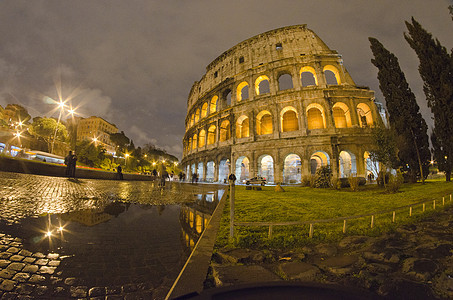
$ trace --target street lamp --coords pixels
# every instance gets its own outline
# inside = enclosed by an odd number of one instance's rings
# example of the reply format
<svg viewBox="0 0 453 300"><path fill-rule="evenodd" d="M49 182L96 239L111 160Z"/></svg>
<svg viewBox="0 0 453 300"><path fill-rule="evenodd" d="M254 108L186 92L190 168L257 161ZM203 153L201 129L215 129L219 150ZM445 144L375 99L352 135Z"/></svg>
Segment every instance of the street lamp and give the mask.
<svg viewBox="0 0 453 300"><path fill-rule="evenodd" d="M65 104L64 103L61 99L58 105L60 109L59 115L56 128L55 130L53 139L52 144L51 152L53 155L54 151L54 147L56 136L60 122L62 113L64 109Z"/></svg>
<svg viewBox="0 0 453 300"><path fill-rule="evenodd" d="M127 168L127 159L129 156L129 155L127 152L125 155L125 165Z"/></svg>

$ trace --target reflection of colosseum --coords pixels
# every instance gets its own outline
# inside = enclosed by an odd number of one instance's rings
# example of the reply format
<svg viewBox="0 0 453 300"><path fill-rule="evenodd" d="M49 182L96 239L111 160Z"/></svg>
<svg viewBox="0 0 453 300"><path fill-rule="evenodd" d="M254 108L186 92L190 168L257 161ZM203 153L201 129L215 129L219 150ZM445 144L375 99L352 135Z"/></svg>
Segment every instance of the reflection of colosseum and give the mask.
<svg viewBox="0 0 453 300"><path fill-rule="evenodd" d="M299 183L302 176L312 174L320 165L330 165L334 173L346 178L351 172L363 177L371 170L367 161L370 144L370 128L382 120L374 98L374 92L366 88L357 87L343 65L341 55L327 47L316 34L304 25L298 25L273 30L253 37L238 44L225 52L208 65L206 74L192 86L188 100L188 113L186 119L186 131L183 142L184 150L182 163L189 178L195 172L201 181L223 181L231 169L239 180L249 177L262 176L273 182Z"/></svg>

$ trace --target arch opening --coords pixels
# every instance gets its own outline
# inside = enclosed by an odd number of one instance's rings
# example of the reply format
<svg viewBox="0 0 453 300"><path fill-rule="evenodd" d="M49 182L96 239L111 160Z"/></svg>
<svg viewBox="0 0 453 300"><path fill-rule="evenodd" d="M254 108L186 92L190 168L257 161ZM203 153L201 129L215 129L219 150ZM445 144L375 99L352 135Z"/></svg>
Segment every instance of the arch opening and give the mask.
<svg viewBox="0 0 453 300"><path fill-rule="evenodd" d="M247 179L249 178L249 159L243 155L236 160L235 169L235 175L238 181L238 182L242 183Z"/></svg>
<svg viewBox="0 0 453 300"><path fill-rule="evenodd" d="M201 118L203 118L207 116L207 113L208 105L206 101L202 106L201 113Z"/></svg>
<svg viewBox="0 0 453 300"><path fill-rule="evenodd" d="M211 125L208 130L208 134L207 143L209 145L214 144L216 141L216 127L215 125Z"/></svg>
<svg viewBox="0 0 453 300"><path fill-rule="evenodd" d="M284 163L283 177L285 183L292 184L300 183L301 181L301 160L299 156L295 154L290 154L285 158Z"/></svg>
<svg viewBox="0 0 453 300"><path fill-rule="evenodd" d="M281 128L282 132L286 132L295 131L299 129L298 121L298 117L296 109L292 107L286 107L282 110L281 115Z"/></svg>
<svg viewBox="0 0 453 300"><path fill-rule="evenodd" d="M367 104L363 103L359 103L357 106L357 111L359 119L359 124L361 128L371 127L373 124L373 119L372 115L371 110Z"/></svg>
<svg viewBox="0 0 453 300"><path fill-rule="evenodd" d="M326 128L325 120L322 106L318 104L310 104L307 108L307 122L308 128L309 130L313 129L317 129Z"/></svg>
<svg viewBox="0 0 453 300"><path fill-rule="evenodd" d="M255 87L256 95L261 95L266 93L270 93L270 88L269 79L266 75L262 75L258 77L255 82Z"/></svg>
<svg viewBox="0 0 453 300"><path fill-rule="evenodd" d="M316 174L316 170L322 166L326 166L330 165L330 158L328 154L326 152L322 151L318 151L314 153L313 153L310 158L310 170L312 175Z"/></svg>
<svg viewBox="0 0 453 300"><path fill-rule="evenodd" d="M270 112L268 111L262 111L257 115L256 122L256 127L257 133L258 135L262 135L271 134L273 130L272 123L272 116Z"/></svg>
<svg viewBox="0 0 453 300"><path fill-rule="evenodd" d="M231 137L230 122L227 120L222 121L222 122L220 126L220 134L219 141L221 142L229 140Z"/></svg>
<svg viewBox="0 0 453 300"><path fill-rule="evenodd" d="M224 182L224 183L228 182L228 179L230 167L230 160L225 158L221 160L219 164L219 176L218 178L219 182Z"/></svg>
<svg viewBox="0 0 453 300"><path fill-rule="evenodd" d="M332 109L333 116L336 129L337 128L345 128L352 127L352 125L350 113L348 106L344 103L340 102L336 102L338 103L335 103Z"/></svg>
<svg viewBox="0 0 453 300"><path fill-rule="evenodd" d="M199 181L202 181L204 177L203 176L203 162L199 162L197 168L197 177Z"/></svg>
<svg viewBox="0 0 453 300"><path fill-rule="evenodd" d="M210 102L210 108L209 110L211 114L216 112L217 110L217 108L218 96L213 96Z"/></svg>
<svg viewBox="0 0 453 300"><path fill-rule="evenodd" d="M342 178L346 178L350 176L356 176L357 174L356 160L355 156L352 152L343 150L339 153L339 157L340 177Z"/></svg>
<svg viewBox="0 0 453 300"><path fill-rule="evenodd" d="M249 119L247 116L243 115L237 120L236 125L236 138L242 138L249 137Z"/></svg>
<svg viewBox="0 0 453 300"><path fill-rule="evenodd" d="M274 181L274 162L272 156L268 155L262 155L258 161L258 176L260 176L266 179L268 183L273 183Z"/></svg>
<svg viewBox="0 0 453 300"><path fill-rule="evenodd" d="M239 84L237 88L237 97L236 95L237 101L240 101L245 100L249 98L249 87L248 83L244 81Z"/></svg>
<svg viewBox="0 0 453 300"><path fill-rule="evenodd" d="M293 88L292 76L289 74L286 73L279 76L278 80L279 90L281 91L291 89Z"/></svg>
<svg viewBox="0 0 453 300"><path fill-rule="evenodd" d="M204 129L200 131L198 141L198 147L201 148L205 146L206 140L206 132Z"/></svg>
<svg viewBox="0 0 453 300"><path fill-rule="evenodd" d="M206 167L206 181L210 182L214 182L215 174L215 165L214 161L208 161Z"/></svg>

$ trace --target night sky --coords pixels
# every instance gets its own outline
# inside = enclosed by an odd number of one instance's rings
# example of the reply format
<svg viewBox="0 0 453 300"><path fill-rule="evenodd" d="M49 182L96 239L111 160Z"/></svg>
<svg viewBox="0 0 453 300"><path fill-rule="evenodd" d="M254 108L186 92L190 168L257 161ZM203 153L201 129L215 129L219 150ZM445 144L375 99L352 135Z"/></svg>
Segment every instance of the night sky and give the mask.
<svg viewBox="0 0 453 300"><path fill-rule="evenodd" d="M59 116L51 112L55 105L49 104L49 98L58 99L58 90L64 99L69 99L80 115L86 117L93 115L100 116L113 123L140 147L149 142L181 158L188 94L194 81L198 81L204 75L206 66L224 51L253 36L269 30L290 25L306 24L332 49L336 50L343 56L344 64L357 84L375 89L377 99L383 102L377 79L377 69L369 62L372 56L368 40L369 36L375 37L397 56L428 124L432 124L431 115L427 107L418 70L418 59L403 37L406 28L404 22L413 16L448 49L453 48L453 22L447 8L453 0L306 0L292 1L280 0L178 1L174 0L156 1L113 0L39 1L2 0L0 4L0 104L17 103L26 107L32 116Z"/></svg>

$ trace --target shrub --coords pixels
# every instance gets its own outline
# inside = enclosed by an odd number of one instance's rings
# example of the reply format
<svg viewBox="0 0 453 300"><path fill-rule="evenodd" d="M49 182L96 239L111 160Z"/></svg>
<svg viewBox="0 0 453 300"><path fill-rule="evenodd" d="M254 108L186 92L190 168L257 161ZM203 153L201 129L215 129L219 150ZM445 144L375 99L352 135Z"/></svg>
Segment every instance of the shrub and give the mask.
<svg viewBox="0 0 453 300"><path fill-rule="evenodd" d="M389 174L389 180L386 186L386 188L387 192L391 193L395 193L397 192L404 181L404 178L401 172L401 171L398 170L396 175Z"/></svg>
<svg viewBox="0 0 453 300"><path fill-rule="evenodd" d="M340 178L336 177L337 176L332 176L331 181L331 186L332 188L337 190L341 189L342 186Z"/></svg>
<svg viewBox="0 0 453 300"><path fill-rule="evenodd" d="M305 175L301 178L301 182L302 186L307 187L311 186L310 181L311 183L311 177L313 176Z"/></svg>
<svg viewBox="0 0 453 300"><path fill-rule="evenodd" d="M326 188L330 187L332 174L332 171L329 166L323 166L319 168L318 168L315 175L314 183L314 187L319 188Z"/></svg>
<svg viewBox="0 0 453 300"><path fill-rule="evenodd" d="M351 188L351 189L353 192L358 191L359 183L360 182L359 177L352 175L350 175L348 179L349 184Z"/></svg>

